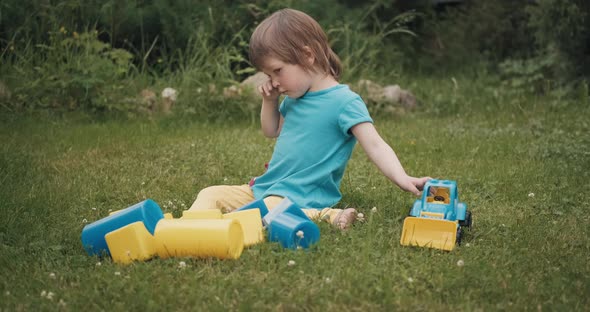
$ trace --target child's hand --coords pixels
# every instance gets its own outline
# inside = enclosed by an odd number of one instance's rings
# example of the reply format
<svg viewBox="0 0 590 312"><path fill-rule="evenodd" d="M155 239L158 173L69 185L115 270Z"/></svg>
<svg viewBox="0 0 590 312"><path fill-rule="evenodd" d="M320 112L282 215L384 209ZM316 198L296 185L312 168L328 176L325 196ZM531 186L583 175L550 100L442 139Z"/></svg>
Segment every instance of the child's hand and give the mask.
<svg viewBox="0 0 590 312"><path fill-rule="evenodd" d="M400 188L405 191L410 192L417 196L420 196L426 182L432 179L431 177L425 177L417 178L409 176L407 176L403 179L402 179L398 182L397 183Z"/></svg>
<svg viewBox="0 0 590 312"><path fill-rule="evenodd" d="M272 83L272 81L270 78L258 87L258 91L262 96L264 101L277 101L280 95L278 88L275 88Z"/></svg>

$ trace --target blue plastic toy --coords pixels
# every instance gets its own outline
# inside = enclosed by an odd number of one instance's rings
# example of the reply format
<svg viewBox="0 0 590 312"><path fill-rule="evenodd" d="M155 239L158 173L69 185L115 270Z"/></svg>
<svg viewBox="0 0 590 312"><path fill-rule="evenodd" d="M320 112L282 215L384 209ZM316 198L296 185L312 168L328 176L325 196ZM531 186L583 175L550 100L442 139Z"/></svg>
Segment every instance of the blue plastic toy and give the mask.
<svg viewBox="0 0 590 312"><path fill-rule="evenodd" d="M452 250L456 243L460 244L462 232L462 227L470 228L472 223L470 211L467 210L467 205L459 201L458 196L458 190L456 181L446 180L430 180L425 185L421 199L415 201L414 205L410 211L409 216L405 218L400 241L401 245L414 245L434 248L446 250Z"/></svg>
<svg viewBox="0 0 590 312"><path fill-rule="evenodd" d="M268 234L268 240L279 242L285 248L289 248L294 249L299 247L303 248L307 248L318 241L320 237L319 227L307 217L300 207L293 203L287 198L285 198L263 218L263 224L265 224Z"/></svg>
<svg viewBox="0 0 590 312"><path fill-rule="evenodd" d="M153 235L157 222L164 218L162 211L158 204L150 199L144 201L117 212L109 216L87 225L83 228L81 240L84 247L89 255L100 255L105 254L111 256L105 239L105 235L113 231L121 228L127 225L138 221L142 221L149 233Z"/></svg>
<svg viewBox="0 0 590 312"><path fill-rule="evenodd" d="M265 216L269 211L263 199L258 199L260 200L255 200L235 210L236 211L240 211L245 210L254 209L258 208L260 211L261 217L265 217Z"/></svg>

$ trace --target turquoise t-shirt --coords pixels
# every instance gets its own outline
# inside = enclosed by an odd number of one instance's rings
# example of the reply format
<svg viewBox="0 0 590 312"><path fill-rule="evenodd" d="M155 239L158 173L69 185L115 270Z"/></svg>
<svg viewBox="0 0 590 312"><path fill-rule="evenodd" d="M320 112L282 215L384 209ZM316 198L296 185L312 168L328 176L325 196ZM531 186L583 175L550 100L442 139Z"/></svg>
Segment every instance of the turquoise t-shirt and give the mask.
<svg viewBox="0 0 590 312"><path fill-rule="evenodd" d="M301 207L316 208L332 207L341 199L340 185L344 171L357 140L349 130L354 125L365 122L373 122L363 100L345 85L340 84L330 88L308 93L297 99L286 97L278 108L284 119L282 129L274 147L274 151L266 172L256 179L252 189L256 199L274 195L287 197Z"/></svg>

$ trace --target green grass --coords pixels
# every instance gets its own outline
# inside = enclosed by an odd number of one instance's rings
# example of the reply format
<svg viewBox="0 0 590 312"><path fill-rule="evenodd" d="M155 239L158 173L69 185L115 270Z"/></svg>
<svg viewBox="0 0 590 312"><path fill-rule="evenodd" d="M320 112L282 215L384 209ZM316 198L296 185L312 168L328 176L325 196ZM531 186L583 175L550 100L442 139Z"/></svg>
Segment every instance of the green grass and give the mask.
<svg viewBox="0 0 590 312"><path fill-rule="evenodd" d="M451 252L399 246L402 221L415 198L388 183L357 146L342 184L344 197L339 205L359 207L368 219L344 234L321 223L321 241L309 251L282 250L277 244L265 243L245 250L239 260L158 259L124 266L86 255L79 238L85 221L91 222L149 197L177 217L191 204L200 189L209 185L244 183L261 172L272 151L273 140L264 139L255 123L210 124L179 117L152 120L96 121L84 116L40 117L4 115L0 121L0 311L83 310L181 310L231 310L412 311L487 310L586 311L590 308L590 229L588 183L590 165L589 108L581 103L563 103L556 100L492 95L492 88L469 93L435 93L451 81L422 82L425 90L432 86L432 94L422 94L425 110L403 115L386 115L375 118L379 132L395 149L409 173L458 180L461 198L473 213L474 227L463 239L463 244ZM180 260L187 263L185 270L179 267ZM53 299L40 295L53 292Z"/></svg>

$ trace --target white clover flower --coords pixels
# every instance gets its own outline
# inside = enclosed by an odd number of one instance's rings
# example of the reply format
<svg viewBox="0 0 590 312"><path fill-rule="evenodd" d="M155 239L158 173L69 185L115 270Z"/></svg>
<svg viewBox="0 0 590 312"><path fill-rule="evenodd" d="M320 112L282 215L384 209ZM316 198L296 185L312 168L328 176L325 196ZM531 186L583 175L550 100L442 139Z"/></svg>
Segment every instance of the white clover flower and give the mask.
<svg viewBox="0 0 590 312"><path fill-rule="evenodd" d="M54 293L50 291L48 293L47 291L47 296L45 297L49 300L52 300L54 296Z"/></svg>
<svg viewBox="0 0 590 312"><path fill-rule="evenodd" d="M358 213L357 216L357 220L360 221L364 221L365 219L365 217L363 213Z"/></svg>
<svg viewBox="0 0 590 312"><path fill-rule="evenodd" d="M66 306L66 304L64 300L62 299L60 299L58 303L59 306L64 307Z"/></svg>
<svg viewBox="0 0 590 312"><path fill-rule="evenodd" d="M9 296L10 295L10 291L5 291L5 296Z"/></svg>
<svg viewBox="0 0 590 312"><path fill-rule="evenodd" d="M289 260L288 262L288 266L294 266L296 264L294 260Z"/></svg>
<svg viewBox="0 0 590 312"><path fill-rule="evenodd" d="M325 280L326 283L331 283L332 281L333 280L329 277L326 277Z"/></svg>
<svg viewBox="0 0 590 312"><path fill-rule="evenodd" d="M90 208L94 211L96 211L98 209L95 207Z"/></svg>
<svg viewBox="0 0 590 312"><path fill-rule="evenodd" d="M465 244L466 247L470 247L470 244L468 243Z"/></svg>
<svg viewBox="0 0 590 312"><path fill-rule="evenodd" d="M45 290L42 290L40 294L41 297L46 297L47 293Z"/></svg>
<svg viewBox="0 0 590 312"><path fill-rule="evenodd" d="M304 232L300 230L296 232L296 236L300 238L303 238L304 236Z"/></svg>
<svg viewBox="0 0 590 312"><path fill-rule="evenodd" d="M101 262L97 262L96 265L96 266L100 266L103 264Z"/></svg>
<svg viewBox="0 0 590 312"><path fill-rule="evenodd" d="M174 102L175 100L176 102L178 92L175 89L168 87L164 89L161 94L162 98L169 99Z"/></svg>
<svg viewBox="0 0 590 312"><path fill-rule="evenodd" d="M371 210L371 212L375 213L376 211L377 213L377 207L372 207Z"/></svg>
<svg viewBox="0 0 590 312"><path fill-rule="evenodd" d="M460 260L457 261L457 266L462 267L464 266L464 261L460 259Z"/></svg>
<svg viewBox="0 0 590 312"><path fill-rule="evenodd" d="M180 261L178 265L179 268L182 269L186 268L187 265L186 264L184 261Z"/></svg>
<svg viewBox="0 0 590 312"><path fill-rule="evenodd" d="M55 279L56 278L56 274L52 272L50 274L49 272L49 276L51 279Z"/></svg>
<svg viewBox="0 0 590 312"><path fill-rule="evenodd" d="M118 271L117 271L115 272L114 273L115 276L119 276L122 274Z"/></svg>
<svg viewBox="0 0 590 312"><path fill-rule="evenodd" d="M413 281L414 281L412 277L408 277L407 280L409 283L413 283Z"/></svg>
<svg viewBox="0 0 590 312"><path fill-rule="evenodd" d="M88 221L85 217L82 221L83 224L87 223Z"/></svg>
<svg viewBox="0 0 590 312"><path fill-rule="evenodd" d="M530 198L532 198L536 195L532 192L528 194L529 199Z"/></svg>

